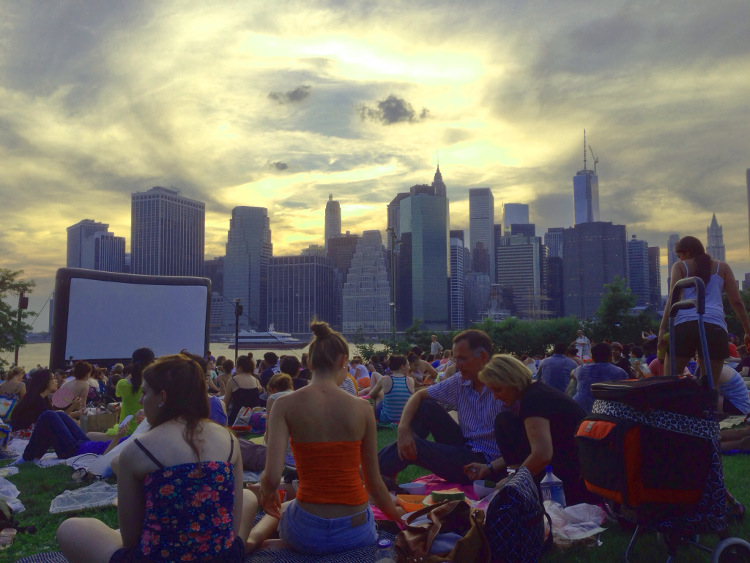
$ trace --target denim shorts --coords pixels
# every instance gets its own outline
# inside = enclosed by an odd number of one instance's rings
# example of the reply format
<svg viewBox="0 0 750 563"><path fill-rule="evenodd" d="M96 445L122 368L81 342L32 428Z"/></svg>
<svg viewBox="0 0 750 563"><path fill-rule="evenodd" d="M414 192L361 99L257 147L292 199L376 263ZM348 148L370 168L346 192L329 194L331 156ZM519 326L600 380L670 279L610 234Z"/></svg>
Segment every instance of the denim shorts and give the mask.
<svg viewBox="0 0 750 563"><path fill-rule="evenodd" d="M305 511L298 506L296 500L292 500L285 508L279 526L279 537L286 542L296 551L308 554L321 555L348 550L375 544L377 540L377 535L373 513L369 506L365 511L349 516L329 519L316 516Z"/></svg>

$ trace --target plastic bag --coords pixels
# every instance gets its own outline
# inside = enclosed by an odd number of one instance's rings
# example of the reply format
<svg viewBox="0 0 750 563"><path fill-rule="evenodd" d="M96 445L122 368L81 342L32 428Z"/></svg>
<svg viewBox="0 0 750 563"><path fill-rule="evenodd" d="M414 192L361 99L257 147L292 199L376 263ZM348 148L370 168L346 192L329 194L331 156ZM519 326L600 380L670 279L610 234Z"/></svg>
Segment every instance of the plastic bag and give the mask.
<svg viewBox="0 0 750 563"><path fill-rule="evenodd" d="M544 506L552 521L552 529L555 543L562 547L569 547L572 542L587 539L606 530L600 526L606 518L604 510L599 506L582 503L564 508L559 504L552 501L546 500Z"/></svg>
<svg viewBox="0 0 750 563"><path fill-rule="evenodd" d="M15 513L21 512L26 509L18 498L20 492L16 486L5 478L0 478L0 498L3 498L7 503L10 508L12 508Z"/></svg>
<svg viewBox="0 0 750 563"><path fill-rule="evenodd" d="M49 510L51 514L82 510L88 508L107 506L111 506L117 498L117 487L109 484L103 481L98 481L90 485L73 491L67 490L53 499Z"/></svg>

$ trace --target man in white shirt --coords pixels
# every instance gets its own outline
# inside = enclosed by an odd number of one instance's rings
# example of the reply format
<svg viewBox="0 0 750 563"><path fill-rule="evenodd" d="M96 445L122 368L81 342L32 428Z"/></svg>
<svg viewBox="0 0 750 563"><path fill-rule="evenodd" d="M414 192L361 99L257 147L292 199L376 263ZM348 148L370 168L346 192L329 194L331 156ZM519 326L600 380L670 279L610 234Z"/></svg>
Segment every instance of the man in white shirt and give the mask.
<svg viewBox="0 0 750 563"><path fill-rule="evenodd" d="M436 334L431 336L430 353L436 357L443 352L443 346L438 342Z"/></svg>

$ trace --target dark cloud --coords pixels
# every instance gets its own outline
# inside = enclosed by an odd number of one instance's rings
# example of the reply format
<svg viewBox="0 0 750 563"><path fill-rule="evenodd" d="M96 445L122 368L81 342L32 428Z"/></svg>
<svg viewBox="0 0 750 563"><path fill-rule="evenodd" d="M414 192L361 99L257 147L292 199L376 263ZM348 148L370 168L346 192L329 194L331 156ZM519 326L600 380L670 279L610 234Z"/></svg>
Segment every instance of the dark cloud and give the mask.
<svg viewBox="0 0 750 563"><path fill-rule="evenodd" d="M387 125L402 122L406 122L413 123L421 121L427 118L429 114L429 110L425 107L417 114L413 106L409 102L392 94L385 99L377 102L375 108L362 103L358 108L358 113L363 121L368 119L374 121Z"/></svg>
<svg viewBox="0 0 750 563"><path fill-rule="evenodd" d="M287 163L280 161L269 162L268 165L278 171L284 171L288 169L289 167L288 163Z"/></svg>
<svg viewBox="0 0 750 563"><path fill-rule="evenodd" d="M310 96L312 87L308 85L302 85L290 91L285 92L275 91L269 93L268 96L271 99L276 101L281 104L301 102Z"/></svg>

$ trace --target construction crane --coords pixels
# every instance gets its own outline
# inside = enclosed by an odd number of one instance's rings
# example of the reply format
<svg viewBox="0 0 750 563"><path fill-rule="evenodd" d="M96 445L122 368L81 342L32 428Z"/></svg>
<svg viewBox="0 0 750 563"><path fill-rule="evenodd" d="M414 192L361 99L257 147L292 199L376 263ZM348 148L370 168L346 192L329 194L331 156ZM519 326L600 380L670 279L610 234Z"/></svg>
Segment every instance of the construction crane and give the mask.
<svg viewBox="0 0 750 563"><path fill-rule="evenodd" d="M594 152L592 147L589 144L588 146L589 150L594 158L594 175L596 175L596 166L599 160L596 156Z"/></svg>

